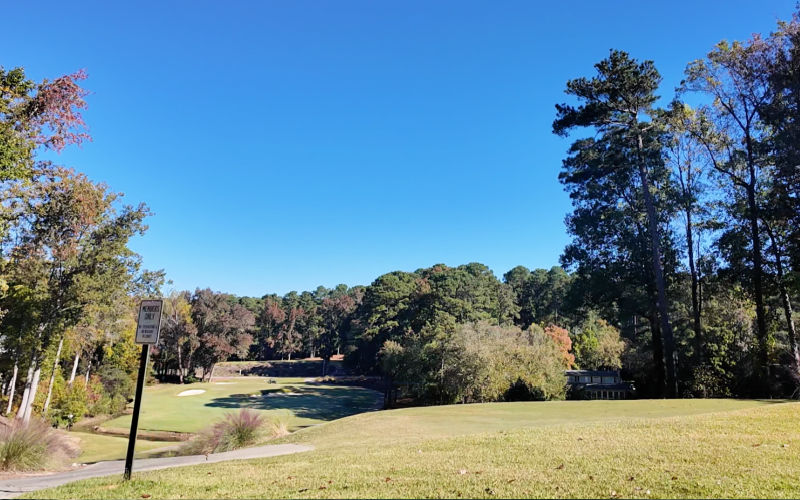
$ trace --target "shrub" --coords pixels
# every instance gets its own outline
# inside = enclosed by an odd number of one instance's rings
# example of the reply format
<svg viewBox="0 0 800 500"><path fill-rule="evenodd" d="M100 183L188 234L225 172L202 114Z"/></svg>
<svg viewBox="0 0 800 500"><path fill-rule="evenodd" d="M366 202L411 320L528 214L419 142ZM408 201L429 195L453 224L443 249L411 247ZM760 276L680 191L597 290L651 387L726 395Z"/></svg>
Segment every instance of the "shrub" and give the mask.
<svg viewBox="0 0 800 500"><path fill-rule="evenodd" d="M79 450L74 447L70 446L65 436L55 431L45 422L41 420L32 420L27 424L14 420L6 425L0 426L0 470L9 471L24 471L42 469L53 463L65 458L77 456Z"/></svg>
<svg viewBox="0 0 800 500"><path fill-rule="evenodd" d="M54 398L50 413L50 419L53 424L57 426L67 426L80 420L89 411L88 402L88 394L86 389L82 383L72 383L74 385L58 387L54 392Z"/></svg>
<svg viewBox="0 0 800 500"><path fill-rule="evenodd" d="M261 436L265 422L262 416L251 410L244 408L237 413L227 414L223 420L200 432L197 436L182 447L183 454L204 454L228 451L254 444Z"/></svg>
<svg viewBox="0 0 800 500"><path fill-rule="evenodd" d="M383 370L407 388L408 394L423 401L448 404L458 402L465 403L518 400L540 400L563 399L566 391L564 371L571 362L564 351L568 338L565 331L537 327L524 331L514 326L502 326L480 323L456 325L452 331L438 332L434 335L418 334L409 336L405 346L388 340L380 352Z"/></svg>

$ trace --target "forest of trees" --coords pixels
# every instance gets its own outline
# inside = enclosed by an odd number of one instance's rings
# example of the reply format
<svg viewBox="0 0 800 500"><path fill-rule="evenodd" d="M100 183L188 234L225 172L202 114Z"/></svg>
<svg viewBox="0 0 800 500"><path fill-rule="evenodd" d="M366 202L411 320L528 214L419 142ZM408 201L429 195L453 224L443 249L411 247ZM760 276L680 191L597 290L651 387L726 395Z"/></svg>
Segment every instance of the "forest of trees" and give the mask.
<svg viewBox="0 0 800 500"><path fill-rule="evenodd" d="M321 376L332 356L341 353L350 372L378 377L418 404L565 398L565 368L620 369L642 397L798 397L800 361L794 308L800 298L800 22L797 14L770 34L736 42L720 42L705 56L689 63L678 89L664 89L655 63L617 50L565 86L569 102L556 105L552 132L572 140L558 175L573 204L565 224L571 239L558 266L547 269L512 268L500 278L480 263L389 272L366 285L245 298L204 289L171 293L165 300L161 337L153 356L152 377L182 383L208 378L219 361L322 358ZM90 139L80 111L86 107L82 72L36 83L21 68L0 69L0 383L3 414L27 420L37 413L61 425L87 415L121 412L130 397L139 352L133 342L138 300L162 295L165 272L144 270L128 241L146 231L147 205L126 205L119 194L77 172L42 159L47 150L57 151Z"/></svg>

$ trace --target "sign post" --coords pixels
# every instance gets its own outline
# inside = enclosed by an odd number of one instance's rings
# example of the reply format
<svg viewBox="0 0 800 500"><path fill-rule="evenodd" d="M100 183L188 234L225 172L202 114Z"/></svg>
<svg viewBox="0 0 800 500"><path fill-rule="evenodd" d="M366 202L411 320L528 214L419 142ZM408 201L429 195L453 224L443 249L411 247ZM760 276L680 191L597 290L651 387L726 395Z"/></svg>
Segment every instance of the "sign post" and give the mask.
<svg viewBox="0 0 800 500"><path fill-rule="evenodd" d="M142 345L135 397L125 465L124 480L130 480L131 476L140 409L144 384L146 377L146 371L149 355L150 345L157 344L161 321L163 301L159 300L143 300L140 305L136 331L135 342Z"/></svg>

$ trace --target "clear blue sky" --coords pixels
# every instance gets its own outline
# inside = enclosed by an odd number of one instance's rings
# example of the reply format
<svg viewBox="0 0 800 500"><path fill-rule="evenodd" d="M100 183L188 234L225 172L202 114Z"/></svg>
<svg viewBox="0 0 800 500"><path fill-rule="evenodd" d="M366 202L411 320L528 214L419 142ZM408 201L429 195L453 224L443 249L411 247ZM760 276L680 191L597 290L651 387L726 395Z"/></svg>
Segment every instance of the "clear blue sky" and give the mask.
<svg viewBox="0 0 800 500"><path fill-rule="evenodd" d="M594 1L570 2L518 1L212 1L48 2L7 2L3 7L3 67L23 66L37 80L87 68L90 109L85 115L95 142L61 154L58 160L109 184L133 203L144 200L154 212L147 235L132 243L150 269L164 268L178 289L200 287L255 296L341 284L367 284L384 272L475 261L486 263L499 276L515 265L550 268L568 241L562 220L571 206L556 178L569 141L551 135L555 102L563 102L565 80L589 74L612 46L655 61L665 80L662 95L669 99L688 61L703 56L719 39L744 39L754 32L767 32L794 10L795 0L690 2Z"/></svg>

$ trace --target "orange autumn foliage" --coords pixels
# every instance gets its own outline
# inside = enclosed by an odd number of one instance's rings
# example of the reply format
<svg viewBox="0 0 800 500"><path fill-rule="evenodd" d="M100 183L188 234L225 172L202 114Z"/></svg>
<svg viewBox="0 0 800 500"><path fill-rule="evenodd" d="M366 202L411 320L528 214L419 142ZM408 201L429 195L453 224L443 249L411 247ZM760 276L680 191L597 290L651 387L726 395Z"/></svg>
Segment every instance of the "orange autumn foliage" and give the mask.
<svg viewBox="0 0 800 500"><path fill-rule="evenodd" d="M568 330L555 325L549 325L544 330L545 334L555 341L555 342L562 354L566 369L570 369L574 366L575 358L571 352L572 342L569 336Z"/></svg>

